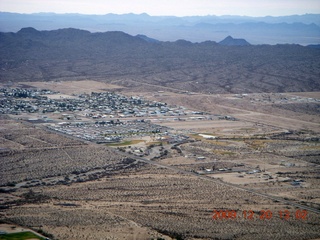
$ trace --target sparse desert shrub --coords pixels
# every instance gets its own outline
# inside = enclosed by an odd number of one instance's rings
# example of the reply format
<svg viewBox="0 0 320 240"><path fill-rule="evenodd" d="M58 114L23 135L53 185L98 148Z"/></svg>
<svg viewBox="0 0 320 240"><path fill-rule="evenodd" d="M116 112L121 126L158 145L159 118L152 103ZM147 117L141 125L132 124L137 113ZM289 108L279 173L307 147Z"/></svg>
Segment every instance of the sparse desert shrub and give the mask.
<svg viewBox="0 0 320 240"><path fill-rule="evenodd" d="M14 187L16 186L16 182L9 182L8 181L7 186Z"/></svg>
<svg viewBox="0 0 320 240"><path fill-rule="evenodd" d="M36 231L40 234L53 240L54 238L55 237L51 234L47 232L42 229L37 229Z"/></svg>
<svg viewBox="0 0 320 240"><path fill-rule="evenodd" d="M178 240L184 240L184 239L183 235L179 233L166 230L159 230L157 231L172 238Z"/></svg>

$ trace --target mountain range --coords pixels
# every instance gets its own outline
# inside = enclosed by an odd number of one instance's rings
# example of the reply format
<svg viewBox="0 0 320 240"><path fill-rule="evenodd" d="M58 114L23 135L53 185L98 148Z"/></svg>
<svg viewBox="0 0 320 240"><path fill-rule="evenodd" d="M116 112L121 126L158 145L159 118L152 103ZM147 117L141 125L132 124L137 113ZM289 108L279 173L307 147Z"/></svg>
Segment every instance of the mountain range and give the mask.
<svg viewBox="0 0 320 240"><path fill-rule="evenodd" d="M219 42L220 45L233 46L247 46L251 44L244 39L234 39L233 37L229 36L227 37L223 40Z"/></svg>
<svg viewBox="0 0 320 240"><path fill-rule="evenodd" d="M92 79L129 87L135 90L142 90L146 88L153 90L165 89L174 91L178 90L208 93L233 93L268 92L320 91L320 49L289 44L279 45L249 45L246 40L228 37L219 43L212 41L197 43L181 39L173 42L157 40L144 35L133 36L120 31L100 32L92 33L88 31L70 28L48 31L40 31L33 28L24 28L16 33L0 33L0 82L53 81Z"/></svg>
<svg viewBox="0 0 320 240"><path fill-rule="evenodd" d="M284 43L307 45L320 43L320 14L314 14L298 15L279 17L255 17L233 16L195 16L185 17L163 16L150 16L147 14L125 14L119 15L115 14L97 15L69 14L40 13L36 14L23 14L0 12L0 31L5 32L16 32L25 27L31 27L41 30L52 30L64 28L75 28L87 30L91 32L122 31L132 35L140 34L163 41L175 41L180 39L184 39L193 42L201 42L209 40L218 42L229 35L238 38L243 38L252 44L286 44Z"/></svg>

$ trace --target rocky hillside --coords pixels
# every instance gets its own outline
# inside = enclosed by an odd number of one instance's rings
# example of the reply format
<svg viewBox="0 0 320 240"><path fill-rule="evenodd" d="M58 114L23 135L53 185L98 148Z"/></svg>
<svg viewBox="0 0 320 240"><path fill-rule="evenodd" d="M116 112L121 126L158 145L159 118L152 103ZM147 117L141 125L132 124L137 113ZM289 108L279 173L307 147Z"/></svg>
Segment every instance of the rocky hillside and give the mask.
<svg viewBox="0 0 320 240"><path fill-rule="evenodd" d="M75 29L64 29L49 31L38 31L32 28L25 28L16 33L0 33L0 82L17 81L43 81L93 79L133 87L140 86L165 87L172 89L210 93L280 92L297 91L320 91L320 49L305 47L297 45L267 45L225 46L212 41L193 43L183 40L179 40L175 42L164 42L152 40L145 36L132 36L122 32L91 33L87 31Z"/></svg>

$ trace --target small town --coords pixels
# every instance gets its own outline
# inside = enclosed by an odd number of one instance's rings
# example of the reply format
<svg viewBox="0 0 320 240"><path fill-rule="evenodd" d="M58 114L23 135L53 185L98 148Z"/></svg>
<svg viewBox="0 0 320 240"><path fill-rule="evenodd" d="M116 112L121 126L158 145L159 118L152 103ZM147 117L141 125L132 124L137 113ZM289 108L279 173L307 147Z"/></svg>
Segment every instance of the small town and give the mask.
<svg viewBox="0 0 320 240"><path fill-rule="evenodd" d="M24 113L39 113L43 114L50 113L56 113L71 112L74 114L64 114L63 116L69 120L72 118L76 120L76 115L81 116L88 117L92 119L107 118L141 117L164 116L203 115L206 113L201 112L189 111L183 107L169 106L165 103L153 101L153 102L145 100L140 97L127 97L116 93L108 92L85 94L75 95L71 98L65 98L57 93L49 90L42 90L15 88L2 88L0 91L0 113L18 115Z"/></svg>
<svg viewBox="0 0 320 240"><path fill-rule="evenodd" d="M156 141L165 139L169 143L178 143L186 139L185 135L175 133L168 127L159 125L160 122L215 120L236 120L230 116L210 115L203 112L189 110L181 106L168 106L166 103L146 100L140 97L129 97L111 92L107 92L73 95L64 95L52 90L29 88L2 88L0 91L0 114L9 114L33 124L44 124L48 129L56 132L73 136L80 139L97 143L118 143L127 139L133 139L147 137L152 137Z"/></svg>

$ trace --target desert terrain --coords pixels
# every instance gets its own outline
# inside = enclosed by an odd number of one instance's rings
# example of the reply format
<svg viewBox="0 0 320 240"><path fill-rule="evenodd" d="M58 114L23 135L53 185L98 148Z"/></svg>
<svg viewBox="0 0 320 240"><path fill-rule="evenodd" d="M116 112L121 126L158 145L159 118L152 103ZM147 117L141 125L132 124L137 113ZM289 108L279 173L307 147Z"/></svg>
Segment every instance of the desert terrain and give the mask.
<svg viewBox="0 0 320 240"><path fill-rule="evenodd" d="M129 87L97 81L85 80L79 81L23 82L2 84L2 113L0 117L0 160L0 204L0 230L4 231L6 224L13 224L19 228L32 229L52 239L252 239L320 239L320 190L319 186L320 160L320 92L262 93L238 94L212 94L183 91L172 88L133 86ZM98 101L102 107L109 98L116 110L95 106ZM15 97L17 92L29 97Z"/></svg>

